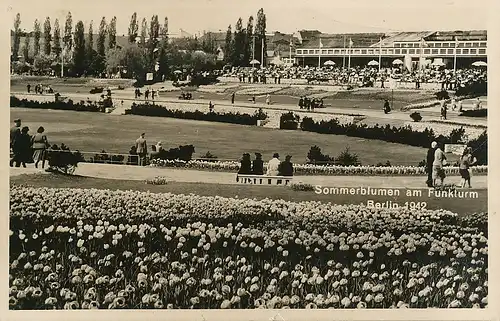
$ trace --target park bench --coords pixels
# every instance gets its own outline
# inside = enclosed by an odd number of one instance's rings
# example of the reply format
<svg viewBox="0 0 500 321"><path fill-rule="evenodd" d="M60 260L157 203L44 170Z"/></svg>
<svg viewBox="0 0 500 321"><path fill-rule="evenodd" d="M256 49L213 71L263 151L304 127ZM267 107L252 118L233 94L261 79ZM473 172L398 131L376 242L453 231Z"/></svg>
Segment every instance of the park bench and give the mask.
<svg viewBox="0 0 500 321"><path fill-rule="evenodd" d="M236 182L243 184L266 185L278 185L287 186L291 184L293 177L291 176L273 176L261 175L241 174L237 174L236 178Z"/></svg>

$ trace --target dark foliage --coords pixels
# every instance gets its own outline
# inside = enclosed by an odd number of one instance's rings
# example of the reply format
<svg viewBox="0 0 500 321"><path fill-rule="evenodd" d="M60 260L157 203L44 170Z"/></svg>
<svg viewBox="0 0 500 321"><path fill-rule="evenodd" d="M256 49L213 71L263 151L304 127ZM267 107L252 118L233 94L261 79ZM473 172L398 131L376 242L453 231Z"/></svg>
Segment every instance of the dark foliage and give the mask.
<svg viewBox="0 0 500 321"><path fill-rule="evenodd" d="M479 81L470 84L463 87L459 87L456 92L457 97L458 96L470 96L475 97L485 95L487 95L487 82L485 81Z"/></svg>
<svg viewBox="0 0 500 321"><path fill-rule="evenodd" d="M412 112L414 113L410 114L410 119L411 117L414 122L418 122L422 120L422 117L420 113L418 112Z"/></svg>
<svg viewBox="0 0 500 321"><path fill-rule="evenodd" d="M285 113L280 116L280 129L297 130L300 118L300 117L292 112L287 112L289 113Z"/></svg>
<svg viewBox="0 0 500 321"><path fill-rule="evenodd" d="M195 149L193 145L184 145L176 148L172 148L168 150L164 150L160 151L157 157L157 158L165 160L177 160L190 161L192 158L192 156L195 151Z"/></svg>
<svg viewBox="0 0 500 321"><path fill-rule="evenodd" d="M450 99L449 94L446 90L442 90L440 91L436 93L435 92L436 99L441 100L445 100Z"/></svg>
<svg viewBox="0 0 500 321"><path fill-rule="evenodd" d="M336 159L336 163L337 165L346 166L356 166L361 165L358 155L350 152L349 147L346 147L346 149L342 151L338 157Z"/></svg>

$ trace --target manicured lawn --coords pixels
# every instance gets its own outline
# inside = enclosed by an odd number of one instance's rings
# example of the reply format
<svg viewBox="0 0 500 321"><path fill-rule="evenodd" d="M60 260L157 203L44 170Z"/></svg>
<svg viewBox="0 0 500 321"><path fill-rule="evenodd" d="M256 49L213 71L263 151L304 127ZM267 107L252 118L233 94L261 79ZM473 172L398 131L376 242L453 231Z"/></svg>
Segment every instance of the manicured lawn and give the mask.
<svg viewBox="0 0 500 321"><path fill-rule="evenodd" d="M149 185L142 181L122 180L114 180L76 176L69 176L50 174L25 174L17 176L10 177L10 183L18 185L22 184L37 187L70 188L95 188L100 189L148 191L156 193L193 194L205 196L216 196L263 199L267 198L291 201L318 201L337 204L355 204L366 203L368 196L356 195L321 195L314 192L294 191L290 188L286 187L213 184L195 183L183 183L173 182L166 185ZM487 201L487 190L473 190L478 192L480 198L472 199L452 199L428 197L428 189L421 189L423 197L413 198L403 196L406 190L401 189L399 197L370 196L369 199L379 202L391 201L402 206L406 202L427 202L427 209L445 209L463 215L479 212L486 212L488 208Z"/></svg>
<svg viewBox="0 0 500 321"><path fill-rule="evenodd" d="M305 162L310 146L317 145L322 148L323 153L336 157L347 147L359 156L361 163L365 165L384 163L388 160L394 165L416 165L425 157L426 149L404 145L337 135L323 135L309 132L278 130L248 126L208 122L129 115L121 116L97 113L45 110L37 110L22 108L11 108L10 119L21 118L24 125L29 126L32 133L40 126L45 127L49 142L58 144L63 142L72 149L77 149L81 151L98 152L104 149L108 152L127 153L141 133L145 132L149 146L161 140L164 147L170 148L188 144L194 144L196 151L195 157L200 157L208 151L222 159L238 159L244 151L249 153L260 152L267 161L275 151L284 157L288 154L293 155L293 161L297 163Z"/></svg>

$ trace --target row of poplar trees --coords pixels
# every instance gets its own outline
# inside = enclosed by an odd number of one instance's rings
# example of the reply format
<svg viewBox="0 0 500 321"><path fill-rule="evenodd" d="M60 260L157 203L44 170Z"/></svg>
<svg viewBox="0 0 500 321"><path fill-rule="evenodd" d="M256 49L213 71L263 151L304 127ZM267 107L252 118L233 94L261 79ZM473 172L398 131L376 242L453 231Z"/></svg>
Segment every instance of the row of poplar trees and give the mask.
<svg viewBox="0 0 500 321"><path fill-rule="evenodd" d="M78 21L73 28L73 20L70 11L65 20L64 30L61 30L60 22L57 18L52 26L50 17L46 18L43 24L43 31L39 19L35 20L32 33L24 32L20 28L21 18L19 13L15 16L11 60L16 61L22 58L27 62L32 62L39 56L51 57L56 63L60 63L64 55L65 64L72 65L71 74L75 76L88 75L98 75L104 72L106 68L106 55L109 50L117 48L116 17L107 22L106 17L102 17L97 34L94 34L94 26L91 20L86 33L83 21ZM149 24L146 18L143 19L140 32L136 13L133 13L128 32L128 44L136 44L144 49L148 55L154 56L154 49L158 47L160 40L166 44L168 36L168 18L165 18L163 26L161 28L157 15L153 15ZM24 36L24 43L21 52L21 40ZM94 36L96 36L95 42L94 46ZM151 57L150 61L155 60Z"/></svg>
<svg viewBox="0 0 500 321"><path fill-rule="evenodd" d="M243 24L241 16L237 21L233 33L231 24L229 25L226 33L224 55L226 63L236 66L250 66L253 59L257 59L260 63L265 64L265 60L267 48L266 35L266 17L262 8L257 12L257 20L254 28L254 17L250 16L248 20L246 28L243 28ZM264 53L264 57L262 57L262 52Z"/></svg>

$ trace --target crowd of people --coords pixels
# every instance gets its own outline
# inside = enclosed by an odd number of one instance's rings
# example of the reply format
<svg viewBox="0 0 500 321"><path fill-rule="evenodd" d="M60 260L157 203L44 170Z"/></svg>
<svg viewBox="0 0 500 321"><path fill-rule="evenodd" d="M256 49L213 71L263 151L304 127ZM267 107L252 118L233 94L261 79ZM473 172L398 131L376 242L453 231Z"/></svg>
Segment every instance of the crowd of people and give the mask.
<svg viewBox="0 0 500 321"><path fill-rule="evenodd" d="M293 176L293 165L291 161L292 156L288 155L286 156L284 161L281 161L278 153L274 153L272 159L268 161L267 169L265 175L270 176ZM255 159L252 161L249 153L244 153L240 162L240 168L237 174L250 175L264 175L264 163L262 158L262 154L257 152L255 155Z"/></svg>
<svg viewBox="0 0 500 321"><path fill-rule="evenodd" d="M483 81L487 81L487 72L485 68L476 68L450 69L430 67L409 71L404 67L383 68L379 71L378 67L368 66L358 66L350 68L325 66L321 67L297 66L292 67L274 66L271 66L260 69L249 67L240 67L224 75L231 77L237 77L240 82L257 83L271 83L280 84L282 79L306 79L309 81L319 80L324 81L331 81L335 84L358 83L363 86L374 87L380 82L380 87L384 87L384 82L390 79L396 79L401 82L414 83L416 88L419 89L421 83L440 83L442 89L454 90L460 86L464 87L473 83Z"/></svg>
<svg viewBox="0 0 500 321"><path fill-rule="evenodd" d="M22 165L25 169L27 163L34 163L36 169L41 161L42 170L45 166L46 156L46 152L50 147L47 137L45 133L44 127L40 126L37 130L35 134L31 135L29 132L30 130L27 126L21 127L21 119L14 119L14 125L10 130L10 146L12 154L10 161L10 167L19 167Z"/></svg>
<svg viewBox="0 0 500 321"><path fill-rule="evenodd" d="M447 165L447 159L444 150L444 144L439 144L434 141L431 145L427 152L426 163L427 180L426 182L428 187L443 187L446 176L443 166ZM463 152L458 161L459 171L461 177L461 181L459 186L463 188L467 186L467 187L471 188L471 183L470 166L472 166L478 161L472 154L472 148L468 146L464 148Z"/></svg>

